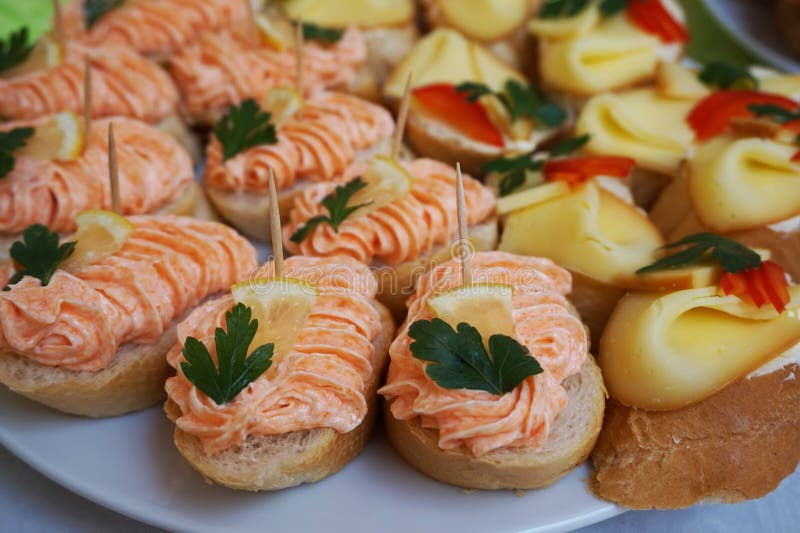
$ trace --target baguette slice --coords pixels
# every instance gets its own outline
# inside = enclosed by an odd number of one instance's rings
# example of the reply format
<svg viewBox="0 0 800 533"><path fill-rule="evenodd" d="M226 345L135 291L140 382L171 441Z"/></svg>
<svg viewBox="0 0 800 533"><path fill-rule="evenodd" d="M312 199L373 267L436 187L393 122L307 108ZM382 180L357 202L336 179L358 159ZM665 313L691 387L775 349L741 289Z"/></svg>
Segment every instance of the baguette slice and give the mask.
<svg viewBox="0 0 800 533"><path fill-rule="evenodd" d="M249 436L243 446L231 448L213 456L206 455L200 440L176 427L173 441L180 452L208 481L235 489L254 491L275 490L318 481L337 472L360 453L368 440L374 427L378 408L377 388L382 384L388 360L388 348L394 336L395 325L387 308L376 302L376 307L381 314L382 328L381 333L373 342L375 349L375 357L371 379L366 385L365 395L369 409L362 423L347 434L341 434L330 428L320 428L293 432L280 435ZM174 422L182 413L175 403L168 400L165 406L166 415Z"/></svg>
<svg viewBox="0 0 800 533"><path fill-rule="evenodd" d="M631 509L672 509L686 507L701 501L733 503L761 497L775 489L782 479L794 472L800 460L800 366L796 360L768 374L738 381L702 402L678 410L657 412L625 407L613 399L608 402L605 423L592 457L595 470L590 480L590 488L599 497Z"/></svg>
<svg viewBox="0 0 800 533"><path fill-rule="evenodd" d="M436 430L421 428L419 417L406 421L396 420L390 411L388 401L384 407L384 421L391 443L402 458L412 466L438 481L470 489L536 489L551 485L585 460L593 448L602 424L605 400L605 391L600 370L589 354L580 374L569 377L564 383L570 401L556 420L544 445L536 449L514 448L501 448L476 458L461 450L442 450L438 445L438 434Z"/></svg>

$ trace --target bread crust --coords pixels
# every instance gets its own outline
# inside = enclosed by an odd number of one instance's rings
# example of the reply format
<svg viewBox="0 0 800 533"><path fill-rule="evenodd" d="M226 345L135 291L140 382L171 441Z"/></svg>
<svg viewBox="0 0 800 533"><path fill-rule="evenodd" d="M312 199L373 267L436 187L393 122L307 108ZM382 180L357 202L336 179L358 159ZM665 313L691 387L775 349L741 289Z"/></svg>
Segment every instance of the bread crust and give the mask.
<svg viewBox="0 0 800 533"><path fill-rule="evenodd" d="M360 453L368 440L374 427L378 409L377 389L382 383L388 361L388 348L394 336L395 325L387 308L378 303L374 303L381 316L382 327L380 336L373 341L375 352L372 375L366 387L365 394L368 405L368 411L360 425L348 433L342 434L330 428L322 428L292 432L282 435L248 436L243 446L234 447L213 456L204 453L200 439L175 427L174 442L179 451L189 462L209 482L240 490L259 491L276 490L319 481L337 472ZM173 423L181 414L179 407L169 399L164 407L167 415Z"/></svg>
<svg viewBox="0 0 800 533"><path fill-rule="evenodd" d="M634 509L669 509L682 508L706 500L734 503L763 496L776 488L780 481L796 470L800 455L800 365L793 363L769 374L739 381L700 403L679 410L656 412L627 407L614 400L608 402L604 426L592 455L594 470L590 480L590 489L600 498Z"/></svg>
<svg viewBox="0 0 800 533"><path fill-rule="evenodd" d="M384 421L390 441L399 455L414 468L439 481L469 489L537 489L551 485L586 460L594 445L602 424L605 401L605 391L600 370L589 354L580 374L564 380L571 401L558 416L544 445L538 449L503 448L492 451L480 457L474 457L462 449L442 450L438 445L438 431L421 427L419 417L406 421L395 419L391 412L389 402L384 402Z"/></svg>

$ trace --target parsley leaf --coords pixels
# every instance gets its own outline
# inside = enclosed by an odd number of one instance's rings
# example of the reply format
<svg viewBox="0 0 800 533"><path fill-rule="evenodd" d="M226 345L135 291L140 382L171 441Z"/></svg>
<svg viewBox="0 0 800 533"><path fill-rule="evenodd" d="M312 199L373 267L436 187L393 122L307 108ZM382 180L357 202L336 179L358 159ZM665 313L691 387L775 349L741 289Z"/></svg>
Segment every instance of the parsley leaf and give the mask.
<svg viewBox="0 0 800 533"><path fill-rule="evenodd" d="M187 361L181 363L181 368L187 379L219 405L230 402L245 388L271 367L274 345L270 343L255 348L248 358L247 351L257 331L258 323L255 319L251 321L252 310L240 302L225 314L226 330L215 328L215 343L218 362L215 366L206 346L194 337L187 337L182 352Z"/></svg>
<svg viewBox="0 0 800 533"><path fill-rule="evenodd" d="M243 101L240 105L231 107L227 115L221 118L214 127L214 134L221 143L223 150L223 160L227 160L245 150L260 145L277 143L277 136L275 126L270 123L271 115L268 111L262 111L255 100L251 98Z"/></svg>
<svg viewBox="0 0 800 533"><path fill-rule="evenodd" d="M109 12L123 5L126 0L84 0L83 9L84 19L86 28L89 29L93 27L99 20Z"/></svg>
<svg viewBox="0 0 800 533"><path fill-rule="evenodd" d="M712 61L705 65L698 75L699 79L707 86L723 89L758 89L759 85L759 81L747 68L722 61Z"/></svg>
<svg viewBox="0 0 800 533"><path fill-rule="evenodd" d="M33 49L33 45L28 45L29 31L27 27L23 27L15 32L12 32L6 40L0 40L0 72L4 71L21 63L28 57Z"/></svg>
<svg viewBox="0 0 800 533"><path fill-rule="evenodd" d="M47 285L60 264L74 252L77 241L68 242L60 245L58 233L50 232L48 228L41 224L33 224L23 231L23 240L14 242L10 249L10 256L20 268L9 281L9 285L19 282L26 275L38 278L43 286Z"/></svg>
<svg viewBox="0 0 800 533"><path fill-rule="evenodd" d="M555 145L550 151L550 158L567 155L584 146L591 138L590 134L584 134L582 136L562 141Z"/></svg>
<svg viewBox="0 0 800 533"><path fill-rule="evenodd" d="M12 152L26 145L27 140L33 136L35 131L32 127L22 127L3 132L0 132L0 178L2 178L12 171L15 165L15 159Z"/></svg>
<svg viewBox="0 0 800 533"><path fill-rule="evenodd" d="M291 241L299 244L308 237L317 226L323 223L328 223L333 227L334 231L338 232L339 225L350 215L357 210L371 203L367 202L352 206L347 205L353 195L357 192L367 187L367 183L363 181L361 177L357 177L345 184L337 186L333 192L327 195L322 199L321 203L327 210L329 215L318 215L311 218L302 226L295 231L290 238Z"/></svg>
<svg viewBox="0 0 800 533"><path fill-rule="evenodd" d="M431 363L425 369L427 375L440 386L449 389L463 389L482 390L498 395L510 392L526 378L544 372L538 362L530 353L528 349L509 336L499 334L491 336L488 343L491 354L490 359L483 344L481 336L477 329L465 322L459 323L456 331L442 319L435 318L430 321L425 320L414 322L409 328L408 334L414 341L409 348L414 357Z"/></svg>
<svg viewBox="0 0 800 533"><path fill-rule="evenodd" d="M324 27L311 23L307 23L302 23L303 38L306 40L313 40L331 44L338 42L346 32L342 29Z"/></svg>
<svg viewBox="0 0 800 533"><path fill-rule="evenodd" d="M481 83L468 81L469 82L462 82L455 87L455 90L460 93L466 93L468 102L473 102L486 95L491 95L495 94L489 87Z"/></svg>
<svg viewBox="0 0 800 533"><path fill-rule="evenodd" d="M514 79L508 79L505 84L503 92L495 92L484 84L476 82L466 82L459 84L455 87L456 92L466 93L468 101L474 101L485 95L494 95L498 97L509 113L512 123L521 118L529 118L539 122L549 127L556 127L563 123L566 117L566 112L559 106L551 102L546 101L539 91L534 86L527 86Z"/></svg>
<svg viewBox="0 0 800 533"><path fill-rule="evenodd" d="M585 9L589 4L591 0L546 0L538 15L538 18L550 18L571 17L576 15Z"/></svg>
<svg viewBox="0 0 800 533"><path fill-rule="evenodd" d="M794 111L778 105L770 104L766 104L762 105L758 104L752 104L747 107L756 117L766 117L781 125L785 124L791 121L800 120L800 108Z"/></svg>
<svg viewBox="0 0 800 533"><path fill-rule="evenodd" d="M610 17L615 15L628 8L628 0L601 0L599 7L601 14L605 17Z"/></svg>
<svg viewBox="0 0 800 533"><path fill-rule="evenodd" d="M664 249L682 247L687 248L673 255L665 257L644 268L637 270L637 275L665 269L678 269L694 263L710 250L712 258L719 262L722 267L726 272L735 273L753 268L758 268L761 264L761 258L756 252L737 242L712 233L698 233L686 237L676 242L665 245Z"/></svg>

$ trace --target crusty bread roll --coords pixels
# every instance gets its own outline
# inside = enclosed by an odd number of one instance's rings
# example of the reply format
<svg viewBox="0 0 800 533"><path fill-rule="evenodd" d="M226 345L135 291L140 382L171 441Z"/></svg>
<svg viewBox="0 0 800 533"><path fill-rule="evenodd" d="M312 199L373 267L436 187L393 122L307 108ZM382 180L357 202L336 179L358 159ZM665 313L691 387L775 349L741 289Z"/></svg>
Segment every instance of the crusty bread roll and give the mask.
<svg viewBox="0 0 800 533"><path fill-rule="evenodd" d="M686 507L701 501L734 502L761 497L775 489L782 479L794 472L800 459L800 364L794 362L770 373L736 382L702 402L678 410L654 412L624 406L614 400L608 402L604 426L592 455L595 470L590 481L591 490L599 497L632 509L670 509Z"/></svg>
<svg viewBox="0 0 800 533"><path fill-rule="evenodd" d="M480 457L474 457L461 450L442 450L438 445L437 431L420 427L419 417L408 421L397 420L392 415L387 402L384 408L384 421L391 442L401 457L413 467L439 481L471 489L536 489L552 484L584 461L593 448L602 424L605 399L605 391L600 370L592 357L588 355L581 373L570 377L563 382L569 398L567 406L558 416L544 445L537 449L503 448L492 451Z"/></svg>
<svg viewBox="0 0 800 533"><path fill-rule="evenodd" d="M360 453L372 433L378 410L377 388L382 384L388 360L388 349L394 335L395 326L388 309L376 302L381 317L382 327L380 335L373 342L375 353L370 381L366 384L365 397L368 403L368 411L360 425L346 434L341 434L330 428L322 428L293 432L281 435L249 436L243 446L231 448L213 456L207 455L203 450L200 440L175 427L174 442L180 452L208 481L236 489L254 491L275 490L318 481L338 471ZM174 422L181 414L177 405L168 400L165 406L166 415Z"/></svg>

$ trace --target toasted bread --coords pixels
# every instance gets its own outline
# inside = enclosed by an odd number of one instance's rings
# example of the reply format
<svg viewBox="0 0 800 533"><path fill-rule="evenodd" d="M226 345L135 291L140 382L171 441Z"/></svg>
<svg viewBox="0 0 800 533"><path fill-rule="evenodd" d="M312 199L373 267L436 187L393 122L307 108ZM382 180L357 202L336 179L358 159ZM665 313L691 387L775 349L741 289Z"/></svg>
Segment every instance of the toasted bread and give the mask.
<svg viewBox="0 0 800 533"><path fill-rule="evenodd" d="M595 470L590 481L591 490L599 497L632 509L672 509L686 507L701 501L734 503L763 496L776 488L782 479L794 472L800 457L800 364L793 362L768 374L745 379L731 385L702 402L678 410L654 412L624 406L612 399L608 402L604 426L592 455Z"/></svg>
<svg viewBox="0 0 800 533"><path fill-rule="evenodd" d="M439 481L470 489L536 489L551 485L585 460L593 448L602 424L605 399L605 391L600 370L592 357L588 356L581 373L570 377L564 383L570 401L550 429L550 434L544 445L536 449L502 448L475 458L463 450L442 450L438 445L438 431L421 427L419 417L406 421L396 420L390 410L388 401L384 407L384 421L391 443L404 460L423 473Z"/></svg>
<svg viewBox="0 0 800 533"><path fill-rule="evenodd" d="M208 481L236 489L254 491L276 490L318 481L337 472L361 452L372 432L378 411L377 389L382 382L388 360L388 348L393 338L395 326L388 310L376 302L376 308L380 311L382 324L381 333L373 342L375 349L371 380L366 384L365 397L368 403L368 412L359 426L344 435L330 428L321 428L299 431L278 435L248 436L243 446L228 449L212 456L205 454L200 439L176 428L174 434L174 443L180 452ZM166 415L174 422L181 414L177 405L168 400L165 406Z"/></svg>

